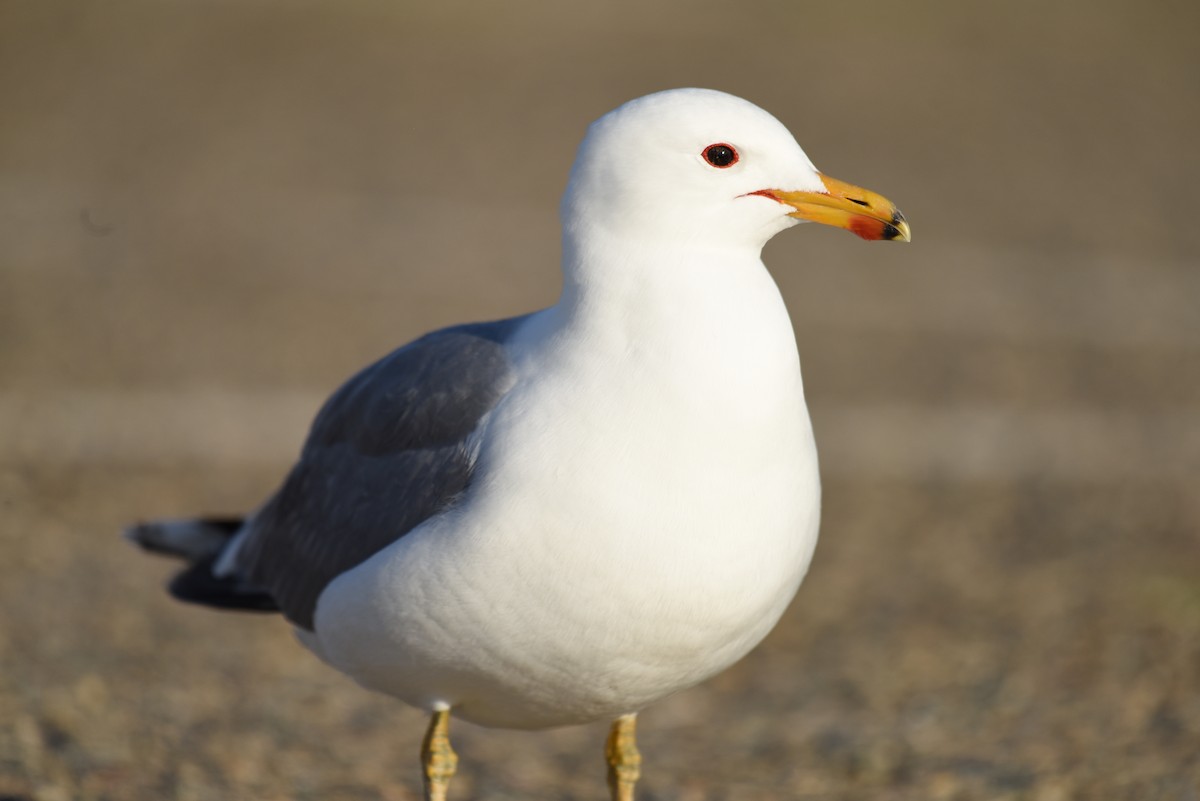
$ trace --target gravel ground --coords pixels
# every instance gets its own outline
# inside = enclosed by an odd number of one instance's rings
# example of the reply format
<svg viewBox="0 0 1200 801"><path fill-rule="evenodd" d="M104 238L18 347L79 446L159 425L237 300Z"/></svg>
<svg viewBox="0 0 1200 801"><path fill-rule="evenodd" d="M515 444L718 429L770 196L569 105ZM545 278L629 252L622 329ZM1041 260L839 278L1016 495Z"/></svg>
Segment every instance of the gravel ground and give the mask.
<svg viewBox="0 0 1200 801"><path fill-rule="evenodd" d="M840 5L695 3L406 7L395 2L17 2L0 8L0 801L417 798L421 714L360 689L308 656L278 619L181 607L161 591L172 565L131 551L116 533L135 518L248 509L277 484L320 398L359 365L434 325L513 314L554 301L557 290L555 204L583 126L619 101L669 85L709 85L747 96L783 118L822 169L896 199L915 227L912 246L868 246L838 232L803 229L778 238L766 255L795 319L827 486L821 545L798 599L768 642L728 673L644 712L645 799L1200 800L1200 253L1189 203L1199 182L1196 9L1181 3ZM603 798L602 726L519 734L456 724L456 798Z"/></svg>

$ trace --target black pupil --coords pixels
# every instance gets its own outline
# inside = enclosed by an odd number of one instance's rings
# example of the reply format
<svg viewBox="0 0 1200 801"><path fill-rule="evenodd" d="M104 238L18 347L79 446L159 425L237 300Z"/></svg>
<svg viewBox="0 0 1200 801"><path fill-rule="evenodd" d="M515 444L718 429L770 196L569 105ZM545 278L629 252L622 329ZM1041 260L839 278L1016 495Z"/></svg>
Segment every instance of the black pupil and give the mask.
<svg viewBox="0 0 1200 801"><path fill-rule="evenodd" d="M708 162L713 165L719 167L723 167L727 166L733 162L735 157L735 153L730 147L723 145L714 145L706 149L705 156Z"/></svg>

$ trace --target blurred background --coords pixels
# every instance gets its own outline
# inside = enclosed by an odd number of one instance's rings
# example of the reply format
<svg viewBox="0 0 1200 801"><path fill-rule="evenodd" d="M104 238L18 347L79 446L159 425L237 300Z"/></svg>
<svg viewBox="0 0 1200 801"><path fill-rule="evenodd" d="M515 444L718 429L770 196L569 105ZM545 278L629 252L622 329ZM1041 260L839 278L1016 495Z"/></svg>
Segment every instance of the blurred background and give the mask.
<svg viewBox="0 0 1200 801"><path fill-rule="evenodd" d="M559 290L556 204L585 125L624 100L667 87L703 85L745 96L781 118L824 172L881 192L903 207L915 231L911 246L869 245L839 231L805 227L772 241L765 254L794 317L827 487L821 546L798 600L768 642L732 671L643 714L644 799L1197 800L1200 796L1200 269L1195 200L1200 179L1200 13L1192 2L1113 0L990 3L616 2L590 4L272 0L10 0L0 5L0 800L416 799L422 714L359 689L306 654L280 620L182 607L161 591L173 566L127 548L117 531L135 518L246 511L276 486L321 399L357 367L431 327L505 316L553 303ZM456 798L604 798L600 726L527 734L458 725Z"/></svg>

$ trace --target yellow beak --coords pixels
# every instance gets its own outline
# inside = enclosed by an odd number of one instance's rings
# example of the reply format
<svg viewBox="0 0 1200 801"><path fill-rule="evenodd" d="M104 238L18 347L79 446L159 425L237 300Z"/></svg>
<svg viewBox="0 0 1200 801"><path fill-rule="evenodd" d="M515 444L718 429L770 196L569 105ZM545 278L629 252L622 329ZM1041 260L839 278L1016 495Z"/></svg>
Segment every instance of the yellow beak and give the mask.
<svg viewBox="0 0 1200 801"><path fill-rule="evenodd" d="M821 180L826 188L826 192L789 191L770 189L757 191L752 194L768 197L795 209L788 216L847 229L866 240L880 240L911 241L910 227L904 216L893 203L877 193L822 175Z"/></svg>

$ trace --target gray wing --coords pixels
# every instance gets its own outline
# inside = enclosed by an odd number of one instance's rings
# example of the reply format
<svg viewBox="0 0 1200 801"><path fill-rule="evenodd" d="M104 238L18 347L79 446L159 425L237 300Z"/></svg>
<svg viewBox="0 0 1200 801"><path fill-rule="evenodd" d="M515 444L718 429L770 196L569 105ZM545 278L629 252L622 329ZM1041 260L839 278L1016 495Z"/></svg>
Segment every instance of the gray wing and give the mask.
<svg viewBox="0 0 1200 801"><path fill-rule="evenodd" d="M397 350L352 378L327 401L315 420L299 460L282 485L254 519L235 555L235 571L240 577L268 592L290 621L311 630L317 597L334 578L359 564L450 504L469 486L475 459L465 443L480 421L510 389L514 375L503 344L525 317L438 330Z"/></svg>

